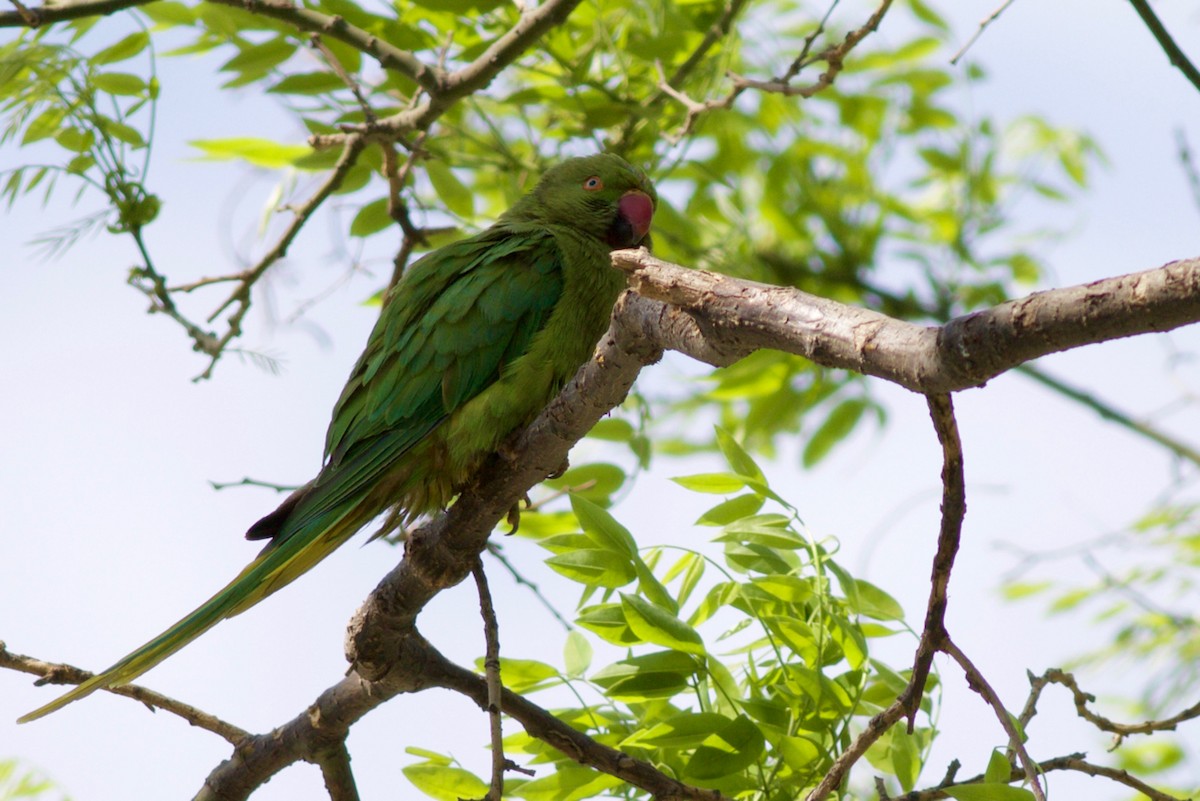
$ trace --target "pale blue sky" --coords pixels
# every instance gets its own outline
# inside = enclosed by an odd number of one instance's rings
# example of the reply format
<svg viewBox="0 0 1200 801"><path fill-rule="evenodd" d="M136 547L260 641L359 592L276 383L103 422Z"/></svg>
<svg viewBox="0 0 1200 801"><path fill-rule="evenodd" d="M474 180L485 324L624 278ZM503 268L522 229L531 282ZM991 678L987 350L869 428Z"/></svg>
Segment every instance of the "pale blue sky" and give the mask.
<svg viewBox="0 0 1200 801"><path fill-rule="evenodd" d="M172 622L236 573L257 550L239 535L277 500L260 489L211 492L207 481L253 477L299 483L315 472L330 409L373 321L374 310L360 305L386 274L355 279L307 315L329 341L301 329L254 324L245 344L285 356L285 372L275 377L230 357L210 383L188 382L204 365L170 321L144 316L145 301L122 282L133 255L128 243L104 236L54 262L37 261L20 243L72 216L56 204L48 212L26 207L0 219L7 254L0 283L0 444L0 635L14 651L100 669ZM1125 1L1016 2L971 51L989 69L990 81L958 93L963 111L1004 117L1031 112L1094 134L1112 162L1096 174L1093 189L1061 217L1076 234L1048 253L1054 286L1087 281L1200 254L1200 219L1175 160L1173 130L1181 125L1200 149L1200 96L1168 63ZM965 545L951 588L951 632L1014 708L1024 702L1026 666L1038 672L1081 650L1087 635L1068 620L1041 621L1035 605L1004 605L996 594L999 575L1012 561L993 545L1002 540L1037 548L1088 539L1134 518L1172 474L1162 454L1016 375L957 397L970 493ZM145 677L146 684L259 732L288 719L342 674L341 639L347 619L399 553L380 546L351 545L289 590L209 634ZM799 474L783 459L770 473L818 534L841 537L846 563L857 570L870 543L866 576L902 599L914 623L920 619L936 527L939 456L921 397L881 385L891 419L883 435L867 426L815 473ZM41 767L80 801L190 797L229 749L222 740L123 699L100 695L20 729L11 721L56 694L16 674L0 674L0 757L15 755ZM211 60L161 60L164 88L153 184L167 199L162 218L151 230L151 246L173 276L211 275L230 267L219 231L240 171L190 160L189 139L248 134L301 138L257 98L209 94ZM396 699L355 727L350 744L362 796L369 799L416 796L400 773L406 744L450 752L483 773L487 722L466 702L443 692ZM1138 414L1153 413L1180 390L1163 376L1165 337L1121 342L1046 359L1044 365ZM681 469L671 466L647 478L615 514L631 527L671 541L697 542L706 533L689 527L701 502L664 480ZM1000 732L954 670L947 670L947 744L938 748L927 780L937 781L950 757L963 758L963 776L981 769ZM558 662L564 633L498 571L493 586L508 655ZM436 599L420 626L451 657L468 662L481 652L474 589L464 585ZM330 255L325 228L298 240L280 293L294 302L337 280L346 263ZM1105 745L1079 727L1065 698L1050 695L1033 729L1035 754L1042 758ZM321 798L318 770L303 764L282 773L254 797L260 800ZM1183 47L1200 60L1200 18L1182 2L1156 4ZM961 41L999 2L969 0L953 10ZM547 579L536 550L518 540L504 544L536 577ZM1185 437L1200 430L1195 412L1163 421ZM1074 797L1113 798L1122 794L1082 779ZM250 183L240 209L258 209L270 186ZM1195 328L1170 335L1182 351L1200 346ZM896 641L886 658L905 663L912 643ZM575 590L559 593L568 609Z"/></svg>

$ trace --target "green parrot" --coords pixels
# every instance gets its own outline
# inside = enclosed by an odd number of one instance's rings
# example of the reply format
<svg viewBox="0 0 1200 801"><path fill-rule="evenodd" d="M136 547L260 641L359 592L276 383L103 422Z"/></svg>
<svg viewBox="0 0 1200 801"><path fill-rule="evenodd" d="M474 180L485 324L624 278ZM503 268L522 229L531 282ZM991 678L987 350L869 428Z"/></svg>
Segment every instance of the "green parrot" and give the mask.
<svg viewBox="0 0 1200 801"><path fill-rule="evenodd" d="M155 639L52 702L20 718L19 723L37 719L95 691L131 682L227 617L241 613L306 572L389 507L394 521L402 525L447 506L468 478L511 432L531 422L588 358L604 332L625 278L609 264L611 250L646 245L658 196L645 174L614 154L600 154L566 161L547 171L535 187L485 231L432 252L413 264L390 292L366 346L336 404L326 439L324 465L317 476L247 530L247 539L270 541L254 561L214 596Z"/></svg>

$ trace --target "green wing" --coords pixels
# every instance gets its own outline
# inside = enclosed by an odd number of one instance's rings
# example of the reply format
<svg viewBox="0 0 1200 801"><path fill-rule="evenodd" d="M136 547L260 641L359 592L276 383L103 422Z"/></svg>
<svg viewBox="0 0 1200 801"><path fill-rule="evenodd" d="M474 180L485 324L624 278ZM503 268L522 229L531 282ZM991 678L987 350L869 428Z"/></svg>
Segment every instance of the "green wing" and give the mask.
<svg viewBox="0 0 1200 801"><path fill-rule="evenodd" d="M513 359L524 353L558 301L562 288L562 255L553 237L547 232L496 225L480 235L440 249L414 264L387 304L336 406L326 443L327 463L316 479L283 508L269 546L230 583L193 612L146 645L54 701L21 718L20 723L37 719L95 691L132 681L227 617L245 610L311 568L383 510L363 503L371 491L417 443L463 404L487 388Z"/></svg>
<svg viewBox="0 0 1200 801"><path fill-rule="evenodd" d="M408 451L454 411L493 383L507 364L525 352L558 301L562 288L562 254L552 234L496 226L480 235L436 251L415 264L391 296L335 408L326 443L327 465L279 532L276 544L316 527L323 528L344 504L365 496Z"/></svg>

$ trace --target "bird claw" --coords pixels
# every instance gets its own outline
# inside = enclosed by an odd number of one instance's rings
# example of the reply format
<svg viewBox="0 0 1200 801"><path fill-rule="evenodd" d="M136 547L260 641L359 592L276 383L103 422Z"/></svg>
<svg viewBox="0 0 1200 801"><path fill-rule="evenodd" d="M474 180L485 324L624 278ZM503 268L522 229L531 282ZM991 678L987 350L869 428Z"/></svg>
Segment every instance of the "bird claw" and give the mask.
<svg viewBox="0 0 1200 801"><path fill-rule="evenodd" d="M519 529L520 519L521 501L517 501L508 511L505 520L511 527L509 531L505 533L505 536L510 536L516 533ZM527 508L531 506L532 502L527 492L522 499Z"/></svg>
<svg viewBox="0 0 1200 801"><path fill-rule="evenodd" d="M551 473L547 476L547 480L553 480L561 477L566 473L570 466L569 459L568 457L564 456L563 460L559 466Z"/></svg>

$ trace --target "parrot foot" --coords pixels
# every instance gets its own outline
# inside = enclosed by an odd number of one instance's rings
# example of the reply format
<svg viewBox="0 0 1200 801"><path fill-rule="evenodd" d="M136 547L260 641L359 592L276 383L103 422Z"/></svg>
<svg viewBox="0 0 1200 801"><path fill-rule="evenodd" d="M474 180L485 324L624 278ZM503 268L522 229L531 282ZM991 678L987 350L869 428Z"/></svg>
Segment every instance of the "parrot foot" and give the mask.
<svg viewBox="0 0 1200 801"><path fill-rule="evenodd" d="M505 533L505 536L511 536L519 530L521 505L522 501L518 501L508 510L505 520L511 527L509 531ZM532 506L532 500L526 492L522 499L527 509Z"/></svg>
<svg viewBox="0 0 1200 801"><path fill-rule="evenodd" d="M547 477L548 481L559 478L565 474L570 467L569 458L564 456L563 460L559 466L551 473Z"/></svg>

